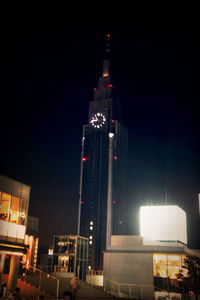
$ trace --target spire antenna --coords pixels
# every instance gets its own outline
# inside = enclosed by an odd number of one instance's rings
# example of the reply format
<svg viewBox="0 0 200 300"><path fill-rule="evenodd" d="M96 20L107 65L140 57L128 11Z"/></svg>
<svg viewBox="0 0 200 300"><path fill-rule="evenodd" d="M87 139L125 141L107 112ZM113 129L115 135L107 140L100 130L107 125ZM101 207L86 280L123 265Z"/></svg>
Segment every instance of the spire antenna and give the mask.
<svg viewBox="0 0 200 300"><path fill-rule="evenodd" d="M111 36L108 32L106 35L106 52L105 57L103 63L103 77L106 77L110 75L110 57L111 41Z"/></svg>
<svg viewBox="0 0 200 300"><path fill-rule="evenodd" d="M111 35L108 33L107 32L106 39L106 52L107 54L110 53L110 45L111 47L110 42Z"/></svg>

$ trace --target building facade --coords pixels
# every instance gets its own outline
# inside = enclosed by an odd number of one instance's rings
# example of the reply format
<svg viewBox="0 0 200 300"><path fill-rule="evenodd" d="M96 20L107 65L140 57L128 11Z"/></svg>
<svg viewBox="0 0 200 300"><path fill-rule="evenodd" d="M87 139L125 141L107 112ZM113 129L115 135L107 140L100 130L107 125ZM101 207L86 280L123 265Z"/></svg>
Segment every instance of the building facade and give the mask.
<svg viewBox="0 0 200 300"><path fill-rule="evenodd" d="M125 298L154 299L183 299L182 294L183 290L179 288L176 274L178 274L181 269L183 270L183 275L186 276L187 270L182 268L184 264L184 259L189 255L199 256L199 251L188 249L186 245L176 241L166 242L153 241L140 236L112 236L111 245L104 253L104 283L103 283L105 291L117 297ZM185 292L184 299L190 299L189 295Z"/></svg>
<svg viewBox="0 0 200 300"><path fill-rule="evenodd" d="M4 176L0 175L0 283L5 271L8 275L8 289L13 290L16 285L18 275L18 271L19 261L22 260L22 256L27 253L28 248L25 244L25 238L27 223L28 212L30 191L30 186L24 184Z"/></svg>
<svg viewBox="0 0 200 300"><path fill-rule="evenodd" d="M52 262L53 264L52 269L57 275L67 277L72 277L76 275L81 279L86 280L86 274L88 259L88 239L83 237L78 236L64 235L55 235L53 239L53 254L52 252L53 257Z"/></svg>
<svg viewBox="0 0 200 300"><path fill-rule="evenodd" d="M39 241L38 234L38 221L39 221L37 217L29 216L28 217L27 226L26 230L25 241L25 245L29 246L28 247L28 249L26 255L23 256L23 260L22 261L24 265L25 265L27 269L31 266L36 269L37 265L38 246Z"/></svg>
<svg viewBox="0 0 200 300"><path fill-rule="evenodd" d="M126 219L125 215L126 203L126 175L127 155L128 141L126 128L122 125L121 110L117 94L115 90L113 78L111 72L110 43L110 35L108 34L106 39L107 43L106 55L103 64L102 76L98 80L98 86L94 90L93 100L89 104L88 124L83 126L81 163L80 182L79 218L78 219L78 235L89 238L89 247L88 268L92 270L103 270L103 252L109 244L111 234L125 234L126 226Z"/></svg>

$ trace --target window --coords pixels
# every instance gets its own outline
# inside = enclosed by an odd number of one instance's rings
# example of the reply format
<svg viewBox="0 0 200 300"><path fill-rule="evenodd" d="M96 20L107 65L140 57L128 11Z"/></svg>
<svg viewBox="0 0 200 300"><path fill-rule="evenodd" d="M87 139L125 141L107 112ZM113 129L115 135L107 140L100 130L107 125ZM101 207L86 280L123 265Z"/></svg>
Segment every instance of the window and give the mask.
<svg viewBox="0 0 200 300"><path fill-rule="evenodd" d="M20 203L19 214L19 224L21 225L25 225L26 218L27 212L27 201L25 199L21 199Z"/></svg>
<svg viewBox="0 0 200 300"><path fill-rule="evenodd" d="M176 273L177 275L180 269L181 269L182 263L184 260L185 256L184 256L180 254L153 254L153 272L155 277L160 277L165 278L176 279Z"/></svg>
<svg viewBox="0 0 200 300"><path fill-rule="evenodd" d="M11 200L11 195L7 194L2 192L1 194L1 198L0 213L0 219L1 219L8 222L9 216L9 212Z"/></svg>
<svg viewBox="0 0 200 300"><path fill-rule="evenodd" d="M20 198L13 196L12 195L11 202L9 213L9 222L12 223L18 224L19 214Z"/></svg>
<svg viewBox="0 0 200 300"><path fill-rule="evenodd" d="M27 202L25 199L21 199L12 195L2 192L0 192L0 219L7 222L21 225L25 225L26 218L27 212Z"/></svg>

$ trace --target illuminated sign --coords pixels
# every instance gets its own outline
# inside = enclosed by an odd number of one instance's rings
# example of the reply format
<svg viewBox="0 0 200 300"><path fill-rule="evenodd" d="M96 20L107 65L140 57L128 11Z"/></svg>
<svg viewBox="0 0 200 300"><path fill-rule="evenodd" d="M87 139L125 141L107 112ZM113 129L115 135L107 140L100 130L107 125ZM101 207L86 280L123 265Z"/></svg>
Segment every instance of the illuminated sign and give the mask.
<svg viewBox="0 0 200 300"><path fill-rule="evenodd" d="M152 240L167 241L180 241L187 245L187 236L186 219L186 215L185 211L178 206L174 205L166 205L162 206L142 206L140 209L140 235L144 237L148 238Z"/></svg>

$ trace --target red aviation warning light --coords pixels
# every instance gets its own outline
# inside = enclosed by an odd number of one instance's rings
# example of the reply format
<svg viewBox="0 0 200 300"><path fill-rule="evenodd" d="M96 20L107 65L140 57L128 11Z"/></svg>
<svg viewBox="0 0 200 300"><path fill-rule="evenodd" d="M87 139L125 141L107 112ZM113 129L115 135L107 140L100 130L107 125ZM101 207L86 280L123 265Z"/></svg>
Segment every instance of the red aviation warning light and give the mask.
<svg viewBox="0 0 200 300"><path fill-rule="evenodd" d="M116 202L117 201L113 200L113 204L116 204Z"/></svg>
<svg viewBox="0 0 200 300"><path fill-rule="evenodd" d="M82 206L83 202L83 201L80 202Z"/></svg>
<svg viewBox="0 0 200 300"><path fill-rule="evenodd" d="M117 156L114 156L114 159L117 160Z"/></svg>
<svg viewBox="0 0 200 300"><path fill-rule="evenodd" d="M110 38L110 34L107 34L107 38Z"/></svg>
<svg viewBox="0 0 200 300"><path fill-rule="evenodd" d="M84 157L83 156L82 161L84 161L84 162L88 160L88 157Z"/></svg>

